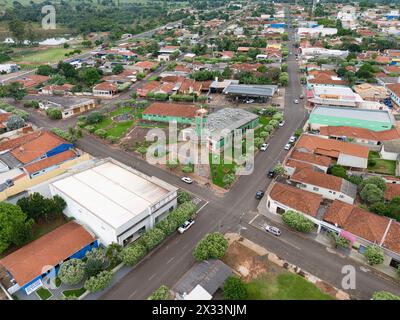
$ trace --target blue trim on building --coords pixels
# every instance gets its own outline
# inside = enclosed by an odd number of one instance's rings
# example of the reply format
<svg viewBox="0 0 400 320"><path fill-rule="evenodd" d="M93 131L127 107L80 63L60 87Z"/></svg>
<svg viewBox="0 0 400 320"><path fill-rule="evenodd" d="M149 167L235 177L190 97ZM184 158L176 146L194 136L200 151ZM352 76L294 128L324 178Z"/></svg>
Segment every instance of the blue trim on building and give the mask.
<svg viewBox="0 0 400 320"><path fill-rule="evenodd" d="M67 143L63 143L49 151L46 154L47 157L50 157L61 153L74 148L73 144Z"/></svg>

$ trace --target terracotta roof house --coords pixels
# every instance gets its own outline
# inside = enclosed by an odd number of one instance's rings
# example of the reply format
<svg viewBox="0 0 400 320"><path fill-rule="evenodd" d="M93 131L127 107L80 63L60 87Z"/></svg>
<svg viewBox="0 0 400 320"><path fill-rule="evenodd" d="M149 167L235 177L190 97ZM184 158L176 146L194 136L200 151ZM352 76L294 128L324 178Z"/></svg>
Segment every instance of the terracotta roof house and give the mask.
<svg viewBox="0 0 400 320"><path fill-rule="evenodd" d="M327 174L322 172L314 171L313 168L298 168L291 177L291 181L296 182L298 187L304 190L322 195L326 199L333 200L337 199L350 204L353 204L357 194L357 186L342 178Z"/></svg>
<svg viewBox="0 0 400 320"><path fill-rule="evenodd" d="M154 68L157 67L157 64L153 62L149 61L140 61L136 63L135 63L133 67L133 69L139 71L137 72L141 72L145 73L150 71Z"/></svg>
<svg viewBox="0 0 400 320"><path fill-rule="evenodd" d="M305 168L317 168L322 172L326 173L328 169L332 163L332 159L330 157L322 156L311 153L304 152L300 152L294 149L289 156L288 159L284 165L286 172L290 177L294 173L296 169Z"/></svg>
<svg viewBox="0 0 400 320"><path fill-rule="evenodd" d="M394 102L397 107L400 107L400 83L394 83L386 85L386 87L390 95L391 100Z"/></svg>
<svg viewBox="0 0 400 320"><path fill-rule="evenodd" d="M93 96L100 98L111 98L116 95L118 91L118 87L116 84L107 82L102 82L94 87L93 90Z"/></svg>
<svg viewBox="0 0 400 320"><path fill-rule="evenodd" d="M386 185L386 189L384 195L384 197L386 201L390 201L395 197L400 197L400 184L394 183L387 183Z"/></svg>
<svg viewBox="0 0 400 320"><path fill-rule="evenodd" d="M356 236L376 244L380 245L384 239L385 234L389 226L390 219L382 216L380 216L355 206L343 202L338 200L335 200L324 215L324 220Z"/></svg>
<svg viewBox="0 0 400 320"><path fill-rule="evenodd" d="M182 94L187 95L195 93L195 94L200 95L201 93L202 86L202 82L194 81L196 80L192 79L185 78L185 79L182 83L178 91L179 94Z"/></svg>
<svg viewBox="0 0 400 320"><path fill-rule="evenodd" d="M42 279L47 278L54 279L61 264L69 258L83 258L86 252L98 246L97 239L80 225L74 222L68 222L38 239L28 244L0 260L0 266L4 267L16 283L15 285L9 284L8 291L11 294L21 290L28 295L35 291L43 285ZM50 268L44 271L44 267ZM47 273L48 270L54 272Z"/></svg>
<svg viewBox="0 0 400 320"><path fill-rule="evenodd" d="M326 126L320 128L320 136L336 139L341 138L339 139L345 140L350 138L353 142L367 144L377 145L384 141L389 141L393 140L400 139L400 133L398 128L395 128L383 131L373 131L368 129L362 128L353 127L345 126Z"/></svg>
<svg viewBox="0 0 400 320"><path fill-rule="evenodd" d="M323 199L321 195L310 192L288 185L277 182L272 188L268 196L267 203L267 207L270 212L277 214L281 214L289 210L296 211L313 217L317 217L319 207Z"/></svg>
<svg viewBox="0 0 400 320"><path fill-rule="evenodd" d="M49 95L57 94L60 95L65 95L66 93L70 93L73 87L73 85L69 84L65 84L61 85L48 85L41 88L38 93L40 94Z"/></svg>
<svg viewBox="0 0 400 320"><path fill-rule="evenodd" d="M195 120L196 112L199 109L193 105L186 104L166 103L159 102L155 102L145 109L142 114L143 119L150 121L165 122L175 121L178 123L188 124L192 124Z"/></svg>
<svg viewBox="0 0 400 320"><path fill-rule="evenodd" d="M146 83L140 88L137 89L136 92L140 97L146 97L146 96L149 92L153 92L153 90L160 88L161 84L161 82L154 80Z"/></svg>
<svg viewBox="0 0 400 320"><path fill-rule="evenodd" d="M386 235L385 239L382 246L387 249L398 254L400 254L400 223L396 221L392 220L387 232ZM392 266L396 266L396 264L391 264Z"/></svg>
<svg viewBox="0 0 400 320"><path fill-rule="evenodd" d="M327 86L346 87L348 84L348 82L338 77L336 73L331 71L325 70L314 70L308 73L310 74L307 78L307 86L310 90L314 85L322 86L326 85Z"/></svg>
<svg viewBox="0 0 400 320"><path fill-rule="evenodd" d="M47 76L38 75L32 74L34 75L25 76L22 78L15 81L21 83L24 87L25 88L31 88L39 85L49 80L51 78Z"/></svg>
<svg viewBox="0 0 400 320"><path fill-rule="evenodd" d="M388 66L385 66L383 69L384 73L387 74L394 74L398 76L399 74L400 76L400 66L392 65Z"/></svg>
<svg viewBox="0 0 400 320"><path fill-rule="evenodd" d="M331 139L327 139L307 134L303 134L299 139L295 146L295 150L312 153L319 155L326 156L338 161L337 164L347 167L359 168L366 169L368 165L368 159L369 151L368 147L358 145Z"/></svg>

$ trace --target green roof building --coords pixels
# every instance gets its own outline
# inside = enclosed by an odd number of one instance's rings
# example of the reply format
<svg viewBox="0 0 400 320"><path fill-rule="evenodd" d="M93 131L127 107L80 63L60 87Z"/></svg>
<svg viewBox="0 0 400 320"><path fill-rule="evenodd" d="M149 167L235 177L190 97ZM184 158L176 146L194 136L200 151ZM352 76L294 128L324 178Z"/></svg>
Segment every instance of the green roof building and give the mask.
<svg viewBox="0 0 400 320"><path fill-rule="evenodd" d="M362 128L374 131L382 131L391 129L394 125L395 121L394 117L387 110L377 110L363 109L340 107L334 107L316 106L311 113L308 121L310 126L311 130L319 130L320 127L325 126L345 126Z"/></svg>

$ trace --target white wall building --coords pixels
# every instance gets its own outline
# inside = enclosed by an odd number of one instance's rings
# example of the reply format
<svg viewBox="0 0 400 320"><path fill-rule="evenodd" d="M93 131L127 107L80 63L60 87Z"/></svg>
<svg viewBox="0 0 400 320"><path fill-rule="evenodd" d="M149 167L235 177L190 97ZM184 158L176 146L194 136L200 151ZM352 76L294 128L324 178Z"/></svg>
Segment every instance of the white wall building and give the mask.
<svg viewBox="0 0 400 320"><path fill-rule="evenodd" d="M147 176L110 158L99 161L89 168L62 178L50 184L51 195L59 195L66 201L67 207L64 212L68 217L73 217L80 223L92 230L104 245L108 245L114 242L119 244L124 245L138 238L147 230L152 228L177 206L177 188L157 178Z"/></svg>
<svg viewBox="0 0 400 320"><path fill-rule="evenodd" d="M345 6L341 9L342 10L338 12L337 19L341 21L342 25L343 28L348 29L355 29L357 26L357 17L356 8L352 6Z"/></svg>
<svg viewBox="0 0 400 320"><path fill-rule="evenodd" d="M329 35L333 35L337 34L337 28L327 28L323 26L320 26L316 27L310 27L312 28L304 27L299 27L297 32L300 37L303 36L309 35L310 36L318 36L323 37Z"/></svg>

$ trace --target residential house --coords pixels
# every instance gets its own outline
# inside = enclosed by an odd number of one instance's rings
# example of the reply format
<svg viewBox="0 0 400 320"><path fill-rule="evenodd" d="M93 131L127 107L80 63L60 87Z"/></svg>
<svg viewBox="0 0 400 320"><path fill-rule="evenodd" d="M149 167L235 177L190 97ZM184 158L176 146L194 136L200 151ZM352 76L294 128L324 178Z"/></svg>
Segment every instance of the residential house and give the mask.
<svg viewBox="0 0 400 320"><path fill-rule="evenodd" d="M54 108L59 109L62 113L62 117L63 119L78 115L94 109L96 108L96 104L94 99L83 98L79 97L72 97L50 96L41 96L39 102L39 109L46 110L50 108Z"/></svg>
<svg viewBox="0 0 400 320"><path fill-rule="evenodd" d="M364 84L354 85L353 90L359 95L360 95L363 100L370 101L382 101L386 98L388 97L388 93L386 89L382 86L378 85L374 85L367 83L362 83Z"/></svg>
<svg viewBox="0 0 400 320"><path fill-rule="evenodd" d="M343 201L350 204L353 204L357 194L357 186L354 184L342 178L316 171L312 168L297 168L291 177L291 181L297 183L297 187L301 189L322 195L323 199L335 200L335 199Z"/></svg>
<svg viewBox="0 0 400 320"><path fill-rule="evenodd" d="M101 98L111 98L115 96L117 94L118 90L118 86L115 84L113 83L103 82L101 83L96 85L93 89L93 96Z"/></svg>
<svg viewBox="0 0 400 320"><path fill-rule="evenodd" d="M49 85L45 86L40 89L39 89L38 93L42 95L63 95L70 94L73 87L73 85L69 84L65 84L61 85Z"/></svg>
<svg viewBox="0 0 400 320"><path fill-rule="evenodd" d="M23 76L23 77L16 80L14 81L17 82L18 82L22 84L24 88L29 89L34 89L32 88L42 84L50 79L50 78L51 77L33 74L28 76Z"/></svg>
<svg viewBox="0 0 400 320"><path fill-rule="evenodd" d="M400 106L400 83L395 83L391 84L388 84L386 87L390 95L390 97L392 101L397 107L398 109Z"/></svg>
<svg viewBox="0 0 400 320"><path fill-rule="evenodd" d="M148 73L153 69L157 67L157 64L153 62L149 61L139 61L134 64L132 68L137 71L141 73Z"/></svg>
<svg viewBox="0 0 400 320"><path fill-rule="evenodd" d="M178 93L181 94L188 95L192 94L196 94L197 96L201 95L202 85L202 83L194 80L195 79L191 79L185 78L180 87L178 90Z"/></svg>
<svg viewBox="0 0 400 320"><path fill-rule="evenodd" d="M185 104L170 103L154 102L148 107L143 111L142 116L144 120L162 122L167 122L176 121L177 123L190 124L194 123L196 115L198 108L193 105Z"/></svg>
<svg viewBox="0 0 400 320"><path fill-rule="evenodd" d="M328 169L332 164L332 160L330 157L317 155L312 153L302 152L297 151L299 150L293 150L289 156L288 156L287 160L284 165L285 171L288 176L292 176L296 169L308 168L312 168L320 171L326 173Z"/></svg>
<svg viewBox="0 0 400 320"><path fill-rule="evenodd" d="M366 169L368 166L368 160L369 150L367 147L341 141L323 138L307 134L303 134L296 143L295 150L302 152L306 152L329 157L335 161L339 165L357 169Z"/></svg>
<svg viewBox="0 0 400 320"><path fill-rule="evenodd" d="M312 70L308 73L307 82L307 88L310 89L317 85L319 86L340 87L347 87L348 83L348 82L344 80L337 76L337 74L333 71Z"/></svg>

